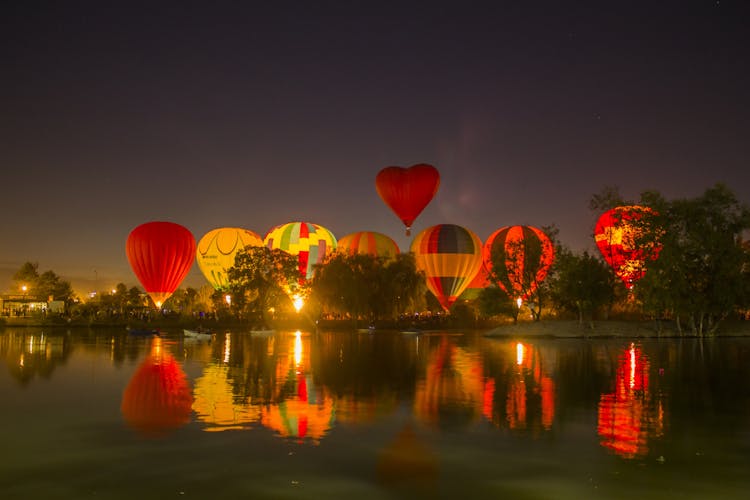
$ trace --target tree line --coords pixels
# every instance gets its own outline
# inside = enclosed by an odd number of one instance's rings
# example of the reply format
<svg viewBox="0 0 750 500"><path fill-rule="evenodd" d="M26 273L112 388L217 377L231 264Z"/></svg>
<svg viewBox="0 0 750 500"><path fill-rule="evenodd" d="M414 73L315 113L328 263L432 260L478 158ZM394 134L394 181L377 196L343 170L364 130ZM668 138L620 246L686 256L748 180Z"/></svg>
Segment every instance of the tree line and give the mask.
<svg viewBox="0 0 750 500"><path fill-rule="evenodd" d="M554 244L554 261L546 277L538 283L531 267L517 273L507 271L509 256L504 250L492 253L492 269L488 274L489 285L476 294L462 296L447 315L442 312L439 303L426 288L424 276L411 253L388 258L335 252L316 268L311 279L300 279L297 256L264 247L247 247L237 253L234 266L227 271L229 285L222 291L209 287L179 289L158 313L149 307L149 298L138 288L118 284L115 289L84 301L75 296L69 283L51 271L39 272L37 263L25 263L13 277L17 287L27 282L38 295L65 301L68 315L89 320L148 319L157 315L176 315L188 320L203 319L238 322L266 329L281 317L295 317L294 300L303 300L305 305L299 314L313 322L326 318L366 324L411 322L421 313L468 326L504 321L516 321L525 310L534 321L543 317L576 318L583 324L618 315L653 319L659 327L669 322L681 333L711 336L728 317L745 318L750 307L750 246L744 237L750 227L750 210L725 185L718 184L697 197L669 200L656 191L644 191L637 201L624 199L616 187L606 187L589 200L589 207L595 215L618 206L635 204L651 208L649 217L640 218L636 245L659 245L659 257L646 263L646 273L630 290L619 280L598 252L575 252L561 242L555 226L541 228ZM515 276L526 300L521 305L509 290L509 275ZM533 261L542 249L527 241L524 252Z"/></svg>

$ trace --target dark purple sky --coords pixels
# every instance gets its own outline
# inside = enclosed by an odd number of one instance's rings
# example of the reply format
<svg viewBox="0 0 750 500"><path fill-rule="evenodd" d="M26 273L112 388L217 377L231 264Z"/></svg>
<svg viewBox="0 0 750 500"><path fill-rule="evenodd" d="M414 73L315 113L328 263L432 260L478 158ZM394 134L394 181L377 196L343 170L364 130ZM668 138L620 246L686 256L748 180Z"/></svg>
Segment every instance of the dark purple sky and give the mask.
<svg viewBox="0 0 750 500"><path fill-rule="evenodd" d="M432 224L455 223L473 230L483 240L498 227L512 224L557 225L562 241L575 249L594 249L591 234L596 215L587 210L588 199L606 185L617 185L624 196L635 200L643 190L656 189L669 198L696 196L719 181L728 185L743 202L750 202L750 71L750 8L745 1L531 2L335 2L162 2L17 2L3 8L1 27L0 159L2 163L0 291L23 262L32 260L72 281L76 288L107 288L119 281L137 285L123 250L128 233L141 222L166 219L187 226L197 239L215 227L238 226L263 234L274 225L300 219L321 224L340 237L357 230L376 230L392 236L404 251L410 246L400 222L380 200L373 185L376 173L385 166L432 163L443 177L439 192L414 225L414 234ZM185 285L204 284L196 264Z"/></svg>

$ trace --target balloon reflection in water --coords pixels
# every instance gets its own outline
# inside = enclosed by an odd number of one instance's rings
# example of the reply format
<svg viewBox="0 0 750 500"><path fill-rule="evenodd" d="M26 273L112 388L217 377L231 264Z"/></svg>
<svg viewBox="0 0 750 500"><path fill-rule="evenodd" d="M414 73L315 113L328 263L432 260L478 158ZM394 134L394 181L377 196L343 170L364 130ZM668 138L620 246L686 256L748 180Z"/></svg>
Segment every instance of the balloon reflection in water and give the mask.
<svg viewBox="0 0 750 500"><path fill-rule="evenodd" d="M194 402L192 408L195 412L198 420L210 425L204 428L205 431L217 431L243 429L249 424L260 421L260 407L256 405L235 403L235 399L228 376L228 365L209 364L203 371L203 375L196 380L194 392Z"/></svg>
<svg viewBox="0 0 750 500"><path fill-rule="evenodd" d="M653 398L649 386L649 362L639 346L631 344L629 348L624 350L618 359L615 381L615 392L601 396L598 411L598 432L601 438L601 444L618 455L628 458L645 455L648 451L648 438L662 436L664 429L664 410L661 398Z"/></svg>
<svg viewBox="0 0 750 500"><path fill-rule="evenodd" d="M334 407L332 398L321 388L316 387L309 372L310 368L310 336L304 336L298 331L287 340L289 348L285 356L280 356L276 369L275 402L262 407L260 419L261 424L278 432L281 436L297 438L301 442L308 439L317 444L330 428L334 419Z"/></svg>
<svg viewBox="0 0 750 500"><path fill-rule="evenodd" d="M481 417L483 408L484 380L481 361L476 353L470 353L450 342L447 338L443 338L439 346L430 353L425 378L419 382L416 387L414 416L422 422L433 425L440 423L441 415L455 417L459 415L470 420Z"/></svg>
<svg viewBox="0 0 750 500"><path fill-rule="evenodd" d="M380 483L388 486L413 488L417 494L431 492L435 488L439 470L437 458L434 452L421 442L410 424L407 424L398 434L393 441L386 446L379 454L376 466L377 479Z"/></svg>
<svg viewBox="0 0 750 500"><path fill-rule="evenodd" d="M507 425L512 430L539 429L550 430L554 421L555 409L555 383L546 370L541 350L533 345L515 342L502 345L501 355L508 360L512 360L505 373L493 379L489 379L485 386L483 413L487 419L497 426ZM504 388L505 392L504 398L502 392Z"/></svg>
<svg viewBox="0 0 750 500"><path fill-rule="evenodd" d="M131 379L123 394L121 410L125 420L130 426L146 436L157 437L165 434L169 431L184 425L190 421L193 400L190 387L185 374L172 355L163 351L160 338L156 338L153 343L151 352L141 364Z"/></svg>

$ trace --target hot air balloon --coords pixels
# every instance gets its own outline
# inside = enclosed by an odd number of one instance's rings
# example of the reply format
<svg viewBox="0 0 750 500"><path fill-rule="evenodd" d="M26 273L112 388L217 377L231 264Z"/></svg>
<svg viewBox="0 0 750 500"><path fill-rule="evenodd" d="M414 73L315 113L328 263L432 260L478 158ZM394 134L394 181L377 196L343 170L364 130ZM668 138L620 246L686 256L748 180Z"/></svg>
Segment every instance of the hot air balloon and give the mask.
<svg viewBox="0 0 750 500"><path fill-rule="evenodd" d="M471 282L479 271L482 264L481 241L473 232L460 226L449 224L440 224L428 228L419 233L412 242L411 251L415 254L417 267L425 273L427 287L436 297L443 308L447 311Z"/></svg>
<svg viewBox="0 0 750 500"><path fill-rule="evenodd" d="M247 246L263 246L263 240L258 234L246 229L231 227L212 229L202 237L197 245L196 260L201 271L210 284L217 290L227 289L228 283L226 271L233 266L236 253Z"/></svg>
<svg viewBox="0 0 750 500"><path fill-rule="evenodd" d="M299 261L300 281L303 282L312 277L314 265L322 263L326 256L336 248L337 244L336 238L328 229L316 224L305 222L291 222L272 228L264 238L264 244L270 249L280 249L297 256Z"/></svg>
<svg viewBox="0 0 750 500"><path fill-rule="evenodd" d="M376 175L376 188L380 198L384 201L406 226L406 235L409 236L411 227L414 221L433 198L439 188L440 176L436 168L427 164L418 164L407 168L392 166L384 168Z"/></svg>
<svg viewBox="0 0 750 500"><path fill-rule="evenodd" d="M478 298L481 292L491 284L486 266L483 263L473 280L469 284L459 298L463 300L474 300Z"/></svg>
<svg viewBox="0 0 750 500"><path fill-rule="evenodd" d="M126 247L127 258L135 274L158 309L171 296L187 275L195 258L196 244L193 236L187 228L171 222L154 221L142 224L133 229L127 238Z"/></svg>
<svg viewBox="0 0 750 500"><path fill-rule="evenodd" d="M337 251L345 253L349 255L360 254L365 254L377 257L393 258L401 252L393 239L381 233L369 231L360 231L345 236L339 239L337 243Z"/></svg>
<svg viewBox="0 0 750 500"><path fill-rule="evenodd" d="M540 230L531 226L519 226L502 227L489 236L482 249L483 261L486 268L500 278L498 285L512 298L525 300L531 296L546 276L554 258L554 248L549 238ZM494 269L492 256L499 252L505 256L504 265L498 269Z"/></svg>
<svg viewBox="0 0 750 500"><path fill-rule="evenodd" d="M618 278L624 282L627 288L632 288L633 284L646 274L646 260L655 260L658 256L661 247L654 244L637 246L637 240L642 234L638 222L642 220L645 215L655 215L649 207L634 205L616 207L603 213L597 221L594 231L594 236L597 247Z"/></svg>

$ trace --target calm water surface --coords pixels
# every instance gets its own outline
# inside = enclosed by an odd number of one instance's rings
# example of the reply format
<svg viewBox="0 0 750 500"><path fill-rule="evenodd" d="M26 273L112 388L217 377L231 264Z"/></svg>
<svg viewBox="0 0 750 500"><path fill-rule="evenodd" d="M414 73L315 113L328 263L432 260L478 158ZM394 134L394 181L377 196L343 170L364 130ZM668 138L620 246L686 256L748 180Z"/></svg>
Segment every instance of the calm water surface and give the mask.
<svg viewBox="0 0 750 500"><path fill-rule="evenodd" d="M404 334L394 332L358 333L278 332L268 336L223 331L206 340L185 339L180 331L157 338L138 338L116 330L44 330L25 328L0 332L0 351L5 369L0 370L0 499L13 498L341 498L497 498L747 498L750 491L750 339L680 340L528 340L485 338L480 332Z"/></svg>

